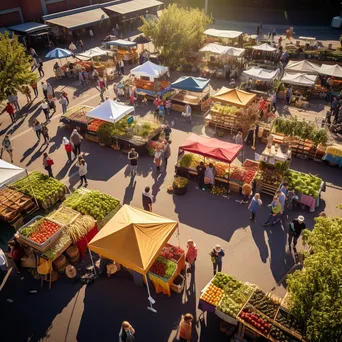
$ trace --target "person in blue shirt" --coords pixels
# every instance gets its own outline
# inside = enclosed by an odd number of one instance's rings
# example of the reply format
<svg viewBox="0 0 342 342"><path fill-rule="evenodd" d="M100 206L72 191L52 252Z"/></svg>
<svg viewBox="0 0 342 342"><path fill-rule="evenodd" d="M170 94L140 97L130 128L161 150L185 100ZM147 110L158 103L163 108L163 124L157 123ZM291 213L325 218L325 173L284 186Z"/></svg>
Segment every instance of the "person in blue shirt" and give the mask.
<svg viewBox="0 0 342 342"><path fill-rule="evenodd" d="M222 258L225 254L220 245L216 245L210 254L212 259L213 265L214 276L215 276L217 269L220 273L222 269Z"/></svg>
<svg viewBox="0 0 342 342"><path fill-rule="evenodd" d="M249 218L253 221L255 221L255 217L256 213L261 205L262 205L262 202L260 198L260 194L258 193L256 193L250 203L248 207L248 208L251 212L251 217Z"/></svg>
<svg viewBox="0 0 342 342"><path fill-rule="evenodd" d="M280 190L279 189L276 193L277 196L280 204L281 204L281 212L279 218L280 221L283 221L283 218L285 209L285 205L286 197L284 193Z"/></svg>
<svg viewBox="0 0 342 342"><path fill-rule="evenodd" d="M283 194L284 192L285 197L287 195L288 189L288 183L286 182L284 182L281 187L281 189L280 189Z"/></svg>

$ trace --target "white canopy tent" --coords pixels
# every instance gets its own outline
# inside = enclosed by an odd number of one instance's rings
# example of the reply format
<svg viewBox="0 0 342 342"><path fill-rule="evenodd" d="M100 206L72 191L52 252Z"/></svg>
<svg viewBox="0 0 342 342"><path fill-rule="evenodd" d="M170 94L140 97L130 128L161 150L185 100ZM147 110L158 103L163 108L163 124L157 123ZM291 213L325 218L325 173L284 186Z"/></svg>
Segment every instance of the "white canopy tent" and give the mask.
<svg viewBox="0 0 342 342"><path fill-rule="evenodd" d="M281 81L286 84L296 85L300 86L309 87L313 87L317 78L317 75L307 75L302 73L290 74L285 72L283 77Z"/></svg>
<svg viewBox="0 0 342 342"><path fill-rule="evenodd" d="M114 101L110 99L109 99L97 107L93 109L87 113L87 117L93 118L101 120L112 123L116 123L117 122L125 116L135 111L133 106L128 106Z"/></svg>
<svg viewBox="0 0 342 342"><path fill-rule="evenodd" d="M222 38L234 39L237 38L243 34L244 33L239 31L223 30L211 29L207 29L204 33L205 35Z"/></svg>
<svg viewBox="0 0 342 342"><path fill-rule="evenodd" d="M26 175L26 171L25 169L9 163L1 159L0 160L0 188L1 188L18 180L25 177Z"/></svg>
<svg viewBox="0 0 342 342"><path fill-rule="evenodd" d="M277 49L266 43L263 43L265 44L257 45L253 46L252 49L255 50L267 52L275 52Z"/></svg>
<svg viewBox="0 0 342 342"><path fill-rule="evenodd" d="M307 74L316 75L320 73L320 66L317 64L312 63L306 60L298 61L296 61L290 60L287 65L285 69L286 72L291 73L303 73Z"/></svg>
<svg viewBox="0 0 342 342"><path fill-rule="evenodd" d="M279 69L274 70L270 70L257 67L253 67L249 69L244 71L243 72L243 77L247 79L252 79L264 81L272 81L277 78L280 73Z"/></svg>
<svg viewBox="0 0 342 342"><path fill-rule="evenodd" d="M108 50L104 50L99 47L95 47L95 48L87 50L87 51L77 54L77 58L83 60L88 60L94 57L106 55L108 54Z"/></svg>
<svg viewBox="0 0 342 342"><path fill-rule="evenodd" d="M169 72L169 71L168 67L163 66L155 64L149 61L148 61L143 64L131 69L130 73L135 76L137 77L141 77L141 76L145 77L149 77L153 82L155 80L154 79L158 78Z"/></svg>
<svg viewBox="0 0 342 342"><path fill-rule="evenodd" d="M221 55L225 55L235 57L242 57L245 51L245 49L226 46L223 46L219 44L214 43L210 43L199 50L201 52L206 52Z"/></svg>
<svg viewBox="0 0 342 342"><path fill-rule="evenodd" d="M319 70L319 73L322 74L330 76L342 78L342 67L337 64L333 65L322 64Z"/></svg>

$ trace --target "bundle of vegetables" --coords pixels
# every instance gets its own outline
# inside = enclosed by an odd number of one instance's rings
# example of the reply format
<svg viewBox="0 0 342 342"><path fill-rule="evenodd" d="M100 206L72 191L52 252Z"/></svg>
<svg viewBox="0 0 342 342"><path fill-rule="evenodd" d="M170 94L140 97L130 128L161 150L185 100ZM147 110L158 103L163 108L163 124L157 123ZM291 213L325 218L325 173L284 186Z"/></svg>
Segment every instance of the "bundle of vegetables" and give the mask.
<svg viewBox="0 0 342 342"><path fill-rule="evenodd" d="M44 201L52 196L64 195L66 190L65 185L54 178L48 176L37 171L35 171L30 174L29 178L26 177L12 184L10 186L21 192L31 196L36 197L38 201Z"/></svg>
<svg viewBox="0 0 342 342"><path fill-rule="evenodd" d="M159 255L165 258L174 262L178 262L181 257L184 253L184 249L183 251L180 247L176 247L172 245L168 244L167 245L163 247Z"/></svg>
<svg viewBox="0 0 342 342"><path fill-rule="evenodd" d="M74 219L81 214L76 211L75 211L72 209L67 207L62 206L55 212L53 212L47 216L50 217L55 221L63 225L68 225Z"/></svg>
<svg viewBox="0 0 342 342"><path fill-rule="evenodd" d="M342 158L342 147L340 146L328 146L326 150L326 154L333 155L331 156L338 157Z"/></svg>
<svg viewBox="0 0 342 342"><path fill-rule="evenodd" d="M54 260L56 256L59 252L61 250L71 241L70 238L70 237L64 230L60 237L52 247L44 253L44 256L51 260Z"/></svg>
<svg viewBox="0 0 342 342"><path fill-rule="evenodd" d="M299 172L291 170L288 170L285 175L287 180L289 184L289 187L302 194L308 195L317 198L321 187L322 181L322 179L318 177L312 175Z"/></svg>
<svg viewBox="0 0 342 342"><path fill-rule="evenodd" d="M278 327L274 325L273 325L270 331L270 336L277 342L299 342L302 340L297 338L284 331Z"/></svg>
<svg viewBox="0 0 342 342"><path fill-rule="evenodd" d="M28 226L19 230L19 233L23 236L39 244L42 244L54 235L57 231L61 229L61 225L58 224L46 218L41 218Z"/></svg>
<svg viewBox="0 0 342 342"><path fill-rule="evenodd" d="M89 215L97 220L101 220L112 211L120 204L119 200L113 197L95 190L92 190L81 196L75 192L65 201L63 203L64 206L68 206L84 215ZM76 193L75 198L73 197Z"/></svg>
<svg viewBox="0 0 342 342"><path fill-rule="evenodd" d="M163 263L157 260L153 263L153 264L150 269L150 272L155 274L163 278L164 278L166 269L166 265Z"/></svg>
<svg viewBox="0 0 342 342"><path fill-rule="evenodd" d="M234 106L226 105L221 105L217 103L214 103L212 110L218 112L223 115L227 115L235 116L239 115L240 112L238 108Z"/></svg>
<svg viewBox="0 0 342 342"><path fill-rule="evenodd" d="M73 222L73 223L66 227L65 226L65 230L74 243L78 241L82 238L94 227L96 222L91 216L87 215L83 215L79 217Z"/></svg>
<svg viewBox="0 0 342 342"><path fill-rule="evenodd" d="M183 188L188 186L189 182L189 180L188 179L183 177L177 176L176 178L175 176L173 183L173 187L178 188Z"/></svg>
<svg viewBox="0 0 342 342"><path fill-rule="evenodd" d="M282 325L287 328L295 331L299 334L302 335L303 333L303 327L304 325L298 321L295 317L288 312L281 309L280 309L275 320Z"/></svg>
<svg viewBox="0 0 342 342"><path fill-rule="evenodd" d="M224 186L213 186L211 190L211 193L217 195L223 195L227 193L227 188Z"/></svg>
<svg viewBox="0 0 342 342"><path fill-rule="evenodd" d="M254 161L252 160L246 159L243 164L243 166L246 170L247 169L254 171L258 171L259 167L259 162Z"/></svg>
<svg viewBox="0 0 342 342"><path fill-rule="evenodd" d="M247 168L235 166L231 166L231 168L230 179L235 182L242 185L246 183L248 183L250 184L253 180L256 174L256 171Z"/></svg>
<svg viewBox="0 0 342 342"><path fill-rule="evenodd" d="M156 261L155 262L150 269L150 272L154 273L165 279L169 279L174 273L175 272L177 267L176 263L175 263L160 256L156 259ZM164 270L164 274L162 274L163 272ZM164 266L160 265L163 264Z"/></svg>
<svg viewBox="0 0 342 342"><path fill-rule="evenodd" d="M270 297L265 294L262 290L258 289L257 288L248 302L261 312L272 319L274 319L278 308L279 308L281 301L279 298L275 297Z"/></svg>
<svg viewBox="0 0 342 342"><path fill-rule="evenodd" d="M105 123L103 120L96 119L93 119L89 122L88 126L88 130L93 132L97 132L98 131L100 126Z"/></svg>

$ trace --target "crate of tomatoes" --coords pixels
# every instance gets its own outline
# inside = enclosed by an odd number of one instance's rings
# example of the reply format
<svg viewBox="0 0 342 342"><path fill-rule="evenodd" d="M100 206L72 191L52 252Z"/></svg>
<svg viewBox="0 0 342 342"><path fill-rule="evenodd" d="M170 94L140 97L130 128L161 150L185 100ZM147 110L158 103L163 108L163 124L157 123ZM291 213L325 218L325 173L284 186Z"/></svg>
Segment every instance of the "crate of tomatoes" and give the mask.
<svg viewBox="0 0 342 342"><path fill-rule="evenodd" d="M37 216L34 218L18 230L19 242L26 244L39 251L44 253L46 251L56 242L62 233L63 225L51 219L40 216Z"/></svg>

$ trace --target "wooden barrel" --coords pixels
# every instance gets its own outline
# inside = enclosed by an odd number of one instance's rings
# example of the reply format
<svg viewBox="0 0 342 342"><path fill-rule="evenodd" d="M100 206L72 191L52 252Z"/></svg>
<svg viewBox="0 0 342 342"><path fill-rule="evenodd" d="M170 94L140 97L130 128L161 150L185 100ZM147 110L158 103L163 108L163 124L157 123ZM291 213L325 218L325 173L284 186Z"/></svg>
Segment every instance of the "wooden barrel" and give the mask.
<svg viewBox="0 0 342 342"><path fill-rule="evenodd" d="M57 258L54 262L54 266L55 266L58 272L62 273L66 270L65 269L69 264L65 256L63 254Z"/></svg>
<svg viewBox="0 0 342 342"><path fill-rule="evenodd" d="M76 257L70 258L70 262L73 264L78 262L79 260L80 262L80 255L78 254L79 255L74 256Z"/></svg>
<svg viewBox="0 0 342 342"><path fill-rule="evenodd" d="M73 259L77 257L79 257L79 251L77 247L78 246L70 246L66 251L67 256L71 259Z"/></svg>

